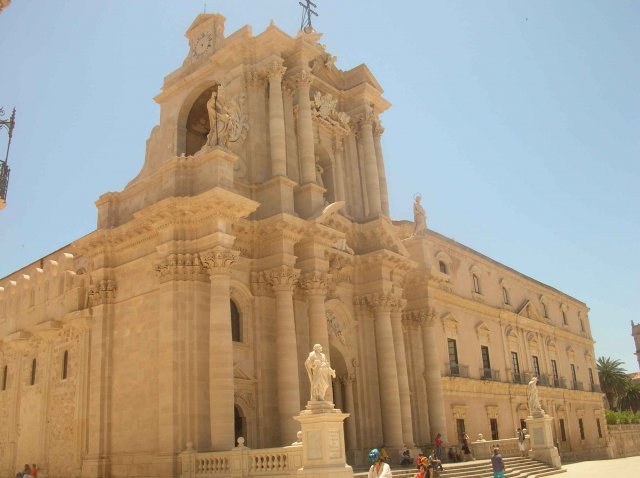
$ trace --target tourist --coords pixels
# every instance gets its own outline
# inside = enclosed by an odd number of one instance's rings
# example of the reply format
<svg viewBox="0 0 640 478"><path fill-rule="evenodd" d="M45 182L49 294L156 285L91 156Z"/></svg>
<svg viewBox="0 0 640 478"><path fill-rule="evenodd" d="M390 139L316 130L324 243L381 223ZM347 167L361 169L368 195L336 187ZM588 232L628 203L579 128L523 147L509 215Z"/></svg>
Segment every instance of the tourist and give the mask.
<svg viewBox="0 0 640 478"><path fill-rule="evenodd" d="M425 458L424 454L421 450L416 458L415 463L417 469L421 469L420 468L422 462L422 459Z"/></svg>
<svg viewBox="0 0 640 478"><path fill-rule="evenodd" d="M493 456L492 454L491 460L493 472L493 478L505 478L505 468L503 459L499 452L499 448L495 447L493 451Z"/></svg>
<svg viewBox="0 0 640 478"><path fill-rule="evenodd" d="M383 461L380 450L374 448L369 452L368 457L369 461L371 464L368 474L368 478L392 478L392 473L389 464Z"/></svg>
<svg viewBox="0 0 640 478"><path fill-rule="evenodd" d="M22 478L32 478L32 472L30 467L29 464L25 464L22 472L21 475Z"/></svg>
<svg viewBox="0 0 640 478"><path fill-rule="evenodd" d="M387 462L385 463L390 463L390 459L388 455L388 453L384 444L382 444L379 448L380 458L381 456L382 461Z"/></svg>
<svg viewBox="0 0 640 478"><path fill-rule="evenodd" d="M430 467L435 471L443 471L444 469L442 466L442 461L438 456L436 450L432 450L431 456L430 454L428 458L428 459Z"/></svg>
<svg viewBox="0 0 640 478"><path fill-rule="evenodd" d="M441 462L443 461L444 454L443 453L443 442L442 437L440 433L438 433L435 438L434 443L435 441L436 455Z"/></svg>
<svg viewBox="0 0 640 478"><path fill-rule="evenodd" d="M33 478L38 478L38 472L39 470L35 463L31 465L31 474Z"/></svg>
<svg viewBox="0 0 640 478"><path fill-rule="evenodd" d="M426 457L422 457L419 461L417 466L419 471L418 472L415 476L414 478L430 478L430 468L428 459Z"/></svg>
<svg viewBox="0 0 640 478"><path fill-rule="evenodd" d="M522 457L526 457L525 444L525 431L520 428L517 429L518 447L519 449Z"/></svg>
<svg viewBox="0 0 640 478"><path fill-rule="evenodd" d="M463 452L464 454L463 461L468 461L473 460L469 446L469 437L467 433L464 433L463 438Z"/></svg>
<svg viewBox="0 0 640 478"><path fill-rule="evenodd" d="M407 445L403 445L403 446L399 451L400 466L404 466L409 465L411 464L411 460L410 451L406 446Z"/></svg>

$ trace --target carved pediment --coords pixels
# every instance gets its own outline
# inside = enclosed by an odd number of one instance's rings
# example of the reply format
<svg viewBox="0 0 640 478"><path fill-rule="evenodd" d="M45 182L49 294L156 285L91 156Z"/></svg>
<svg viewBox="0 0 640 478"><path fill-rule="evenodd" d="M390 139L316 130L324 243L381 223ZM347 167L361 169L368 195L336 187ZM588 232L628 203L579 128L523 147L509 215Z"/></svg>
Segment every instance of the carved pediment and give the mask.
<svg viewBox="0 0 640 478"><path fill-rule="evenodd" d="M536 307L532 304L530 300L526 300L520 308L518 309L517 314L537 321L541 321L542 317Z"/></svg>
<svg viewBox="0 0 640 478"><path fill-rule="evenodd" d="M445 331L448 335L453 337L457 336L458 332L459 322L451 313L447 313L441 317L441 321L442 320Z"/></svg>
<svg viewBox="0 0 640 478"><path fill-rule="evenodd" d="M486 323L484 322L480 322L476 327L476 333L481 344L488 344L490 340L490 330Z"/></svg>

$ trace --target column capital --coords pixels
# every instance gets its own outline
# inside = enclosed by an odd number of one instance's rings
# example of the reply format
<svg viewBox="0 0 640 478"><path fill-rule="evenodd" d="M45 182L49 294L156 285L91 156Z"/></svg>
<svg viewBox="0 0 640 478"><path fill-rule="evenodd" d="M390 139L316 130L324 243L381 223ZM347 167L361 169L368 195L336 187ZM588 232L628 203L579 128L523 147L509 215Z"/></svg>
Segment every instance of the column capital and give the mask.
<svg viewBox="0 0 640 478"><path fill-rule="evenodd" d="M317 271L303 272L299 282L302 289L309 295L318 295L325 296L328 291L328 286L331 276L325 272Z"/></svg>
<svg viewBox="0 0 640 478"><path fill-rule="evenodd" d="M281 82L284 75L287 69L286 67L282 66L282 63L277 61L272 61L264 70L264 75L270 82L274 81Z"/></svg>
<svg viewBox="0 0 640 478"><path fill-rule="evenodd" d="M311 85L312 81L312 77L310 71L303 69L301 72L293 76L293 80L295 84L298 89L306 88L308 89Z"/></svg>
<svg viewBox="0 0 640 478"><path fill-rule="evenodd" d="M202 263L198 254L184 253L186 254L170 254L155 265L156 276L163 282L171 280L199 280L203 281L207 279L207 275L206 266Z"/></svg>
<svg viewBox="0 0 640 478"><path fill-rule="evenodd" d="M403 320L410 322L419 326L430 326L435 324L435 319L436 315L434 307L426 307L424 308L416 309L403 312Z"/></svg>
<svg viewBox="0 0 640 478"><path fill-rule="evenodd" d="M89 285L87 292L87 303L89 307L111 303L115 299L117 287L115 280L108 279L104 279L96 282L96 283Z"/></svg>
<svg viewBox="0 0 640 478"><path fill-rule="evenodd" d="M365 105L365 109L363 113L360 114L357 118L357 122L361 129L365 127L374 127L375 123L379 121L375 115L373 105Z"/></svg>
<svg viewBox="0 0 640 478"><path fill-rule="evenodd" d="M396 294L392 292L375 292L377 293L368 294L357 299L357 305L366 305L375 312L383 311L386 312L402 312L402 311L406 305L407 301Z"/></svg>
<svg viewBox="0 0 640 478"><path fill-rule="evenodd" d="M255 88L259 88L263 86L265 82L264 83L264 78L261 74L256 71L248 71L245 76L245 80L248 87Z"/></svg>
<svg viewBox="0 0 640 478"><path fill-rule="evenodd" d="M375 117L373 121L373 135L375 138L379 138L384 132L385 130L383 126L382 125L381 120L377 117Z"/></svg>
<svg viewBox="0 0 640 478"><path fill-rule="evenodd" d="M210 277L216 275L225 274L229 274L232 265L237 259L239 255L239 251L229 249L223 246L216 246L213 248L199 254L200 259L208 271Z"/></svg>
<svg viewBox="0 0 640 478"><path fill-rule="evenodd" d="M278 267L264 271L265 277L267 281L274 291L292 291L299 278L300 271L289 266L283 265Z"/></svg>

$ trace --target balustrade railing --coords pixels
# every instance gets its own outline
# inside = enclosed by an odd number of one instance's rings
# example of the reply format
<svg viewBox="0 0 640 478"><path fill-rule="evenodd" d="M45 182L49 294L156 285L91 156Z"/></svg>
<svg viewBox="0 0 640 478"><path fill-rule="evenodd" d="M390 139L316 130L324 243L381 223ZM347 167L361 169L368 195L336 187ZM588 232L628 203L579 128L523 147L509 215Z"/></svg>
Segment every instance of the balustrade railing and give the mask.
<svg viewBox="0 0 640 478"><path fill-rule="evenodd" d="M592 383L591 386L591 391L594 392L602 393L602 390L600 384L594 383Z"/></svg>
<svg viewBox="0 0 640 478"><path fill-rule="evenodd" d="M576 390L584 390L583 383L579 381L573 381L573 389Z"/></svg>
<svg viewBox="0 0 640 478"><path fill-rule="evenodd" d="M500 381L500 371L496 369L484 368L480 368L479 371L479 375L482 380L485 380Z"/></svg>
<svg viewBox="0 0 640 478"><path fill-rule="evenodd" d="M445 372L446 376L464 377L467 378L469 377L469 366L457 363L445 363Z"/></svg>

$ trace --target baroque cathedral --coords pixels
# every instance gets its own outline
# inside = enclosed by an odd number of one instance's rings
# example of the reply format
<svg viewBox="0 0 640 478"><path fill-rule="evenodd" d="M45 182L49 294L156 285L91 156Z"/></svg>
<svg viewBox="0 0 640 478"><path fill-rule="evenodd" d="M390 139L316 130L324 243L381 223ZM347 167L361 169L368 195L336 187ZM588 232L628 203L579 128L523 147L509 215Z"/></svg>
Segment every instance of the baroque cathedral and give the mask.
<svg viewBox="0 0 640 478"><path fill-rule="evenodd" d="M273 24L256 36L248 26L227 35L221 14L200 14L186 32L191 50L181 66L167 77L155 100L160 106L160 120L149 136L143 168L122 191L105 193L97 201L97 230L0 280L0 474L11 476L26 463L36 463L47 477L179 476L181 452L187 449L202 452L232 449L240 436L251 449L284 446L296 440L299 424L293 420L311 397L303 361L315 344L321 344L336 372L330 399L349 416L343 425L348 462L361 464L369 448L383 444L390 450L429 445L437 433L456 446L467 432L472 440L512 438L527 416L526 383L537 375L542 407L554 420L554 437L563 457L603 457L607 433L586 304L427 228L419 196L416 200L414 222L390 219L379 115L390 106L373 74L364 64L343 72L312 29L292 37Z"/></svg>

